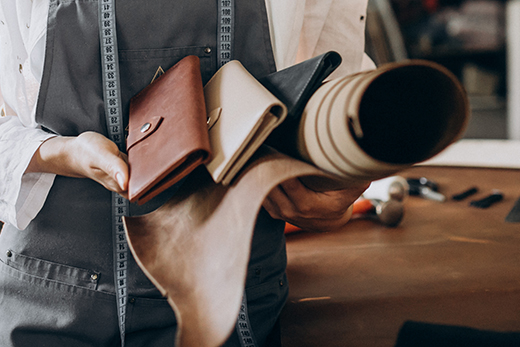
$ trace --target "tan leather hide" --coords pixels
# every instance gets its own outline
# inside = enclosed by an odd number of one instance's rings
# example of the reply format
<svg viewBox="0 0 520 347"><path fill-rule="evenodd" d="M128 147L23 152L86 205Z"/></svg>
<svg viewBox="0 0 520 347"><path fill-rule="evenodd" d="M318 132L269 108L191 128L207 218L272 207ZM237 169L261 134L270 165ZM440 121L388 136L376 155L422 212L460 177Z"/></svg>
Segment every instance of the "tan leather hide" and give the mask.
<svg viewBox="0 0 520 347"><path fill-rule="evenodd" d="M232 185L227 187L214 183L209 174L203 169L195 171L183 185L178 194L156 211L140 217L125 217L125 225L131 251L142 269L168 300L175 312L178 321L177 346L218 346L224 342L232 331L238 315L244 288L251 241L256 218L263 201L272 188L287 179L303 176L330 176L315 167L264 147L260 151Z"/></svg>

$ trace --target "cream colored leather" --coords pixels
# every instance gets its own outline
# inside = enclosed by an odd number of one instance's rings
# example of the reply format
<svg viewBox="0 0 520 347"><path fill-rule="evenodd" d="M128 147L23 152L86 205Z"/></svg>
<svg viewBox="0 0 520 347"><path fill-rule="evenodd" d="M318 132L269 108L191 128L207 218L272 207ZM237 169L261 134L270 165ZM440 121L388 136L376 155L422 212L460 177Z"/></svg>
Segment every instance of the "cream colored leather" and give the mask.
<svg viewBox="0 0 520 347"><path fill-rule="evenodd" d="M205 165L215 181L227 185L271 132L277 126L284 120L287 114L286 107L264 87L237 61L231 61L218 70L204 88L204 92L209 120L212 124L209 130L209 135L213 156L211 161ZM219 119L214 120L217 114Z"/></svg>

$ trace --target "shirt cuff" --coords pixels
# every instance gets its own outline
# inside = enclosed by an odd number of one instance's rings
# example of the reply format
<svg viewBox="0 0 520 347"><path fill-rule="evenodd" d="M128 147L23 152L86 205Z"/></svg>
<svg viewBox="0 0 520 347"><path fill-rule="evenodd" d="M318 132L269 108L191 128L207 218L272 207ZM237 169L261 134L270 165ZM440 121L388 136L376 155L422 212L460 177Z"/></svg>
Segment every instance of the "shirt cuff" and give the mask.
<svg viewBox="0 0 520 347"><path fill-rule="evenodd" d="M41 131L31 132L27 131L26 135L30 134L31 139L27 141L6 141L6 145L13 151L4 153L6 157L2 163L5 167L5 172L1 175L3 181L0 188L3 192L0 202L1 219L5 222L21 230L25 229L30 222L38 213L41 209L53 184L55 175L46 173L24 173L32 157L44 141L56 136Z"/></svg>
<svg viewBox="0 0 520 347"><path fill-rule="evenodd" d="M43 206L54 181L56 175L48 173L28 173L23 175L21 183L20 192L15 206L16 214L16 223L15 227L21 230L25 229L28 225L36 216Z"/></svg>

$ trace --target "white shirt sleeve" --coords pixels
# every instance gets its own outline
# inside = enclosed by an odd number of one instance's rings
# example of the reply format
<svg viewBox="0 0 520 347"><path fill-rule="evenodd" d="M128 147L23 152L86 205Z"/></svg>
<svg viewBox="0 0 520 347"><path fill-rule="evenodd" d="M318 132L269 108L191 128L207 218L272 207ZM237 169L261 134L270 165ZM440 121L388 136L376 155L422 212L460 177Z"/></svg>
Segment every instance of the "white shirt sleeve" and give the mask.
<svg viewBox="0 0 520 347"><path fill-rule="evenodd" d="M26 0L9 1L1 0L0 5L0 149L0 220L13 225L20 229L24 229L40 210L43 205L54 180L55 175L51 174L37 173L25 174L26 169L35 152L44 141L53 136L39 129L34 118L34 112L38 92L40 76L35 76L31 71L31 65L43 65L43 53L41 48L45 40L41 23L31 21L33 2ZM37 47L38 55L35 60L28 53L26 47ZM38 5L44 10L37 14L41 17L46 15L45 7L38 1ZM42 21L47 21L45 16Z"/></svg>
<svg viewBox="0 0 520 347"><path fill-rule="evenodd" d="M55 175L51 174L37 173L24 174L27 167L34 153L45 140L53 136L38 129L24 127L16 116L7 116L0 119L0 174L0 220L13 225L20 229L24 229L37 214L43 205L54 179Z"/></svg>

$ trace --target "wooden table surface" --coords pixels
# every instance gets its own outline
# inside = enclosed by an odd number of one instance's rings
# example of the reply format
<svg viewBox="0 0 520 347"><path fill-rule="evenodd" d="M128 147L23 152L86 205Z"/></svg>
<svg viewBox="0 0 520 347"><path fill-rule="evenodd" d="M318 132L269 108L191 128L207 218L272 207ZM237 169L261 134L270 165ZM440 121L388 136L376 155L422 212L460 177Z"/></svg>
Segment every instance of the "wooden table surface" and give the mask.
<svg viewBox="0 0 520 347"><path fill-rule="evenodd" d="M438 183L440 192L449 197L472 186L479 187L479 193L463 201L448 200L442 203L411 196L405 201L405 217L397 228L388 228L369 220L352 220L344 229L322 234L304 232L287 235L288 269L290 295L282 316L282 334L285 347L326 346L393 346L400 328L406 320L458 325L501 331L520 331L520 223L507 223L504 219L520 195L520 170L432 167L415 167L399 174L405 177L426 177ZM488 195L493 188L504 192L504 200L486 209L470 208L469 201Z"/></svg>

